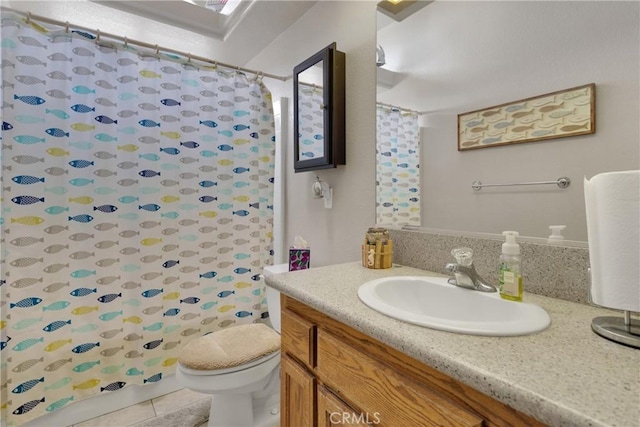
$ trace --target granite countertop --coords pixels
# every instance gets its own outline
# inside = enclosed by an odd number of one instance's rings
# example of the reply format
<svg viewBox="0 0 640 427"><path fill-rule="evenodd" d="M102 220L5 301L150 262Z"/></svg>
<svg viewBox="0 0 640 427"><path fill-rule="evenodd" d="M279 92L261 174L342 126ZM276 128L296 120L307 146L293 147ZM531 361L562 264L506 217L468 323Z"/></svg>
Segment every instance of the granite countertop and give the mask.
<svg viewBox="0 0 640 427"><path fill-rule="evenodd" d="M395 265L392 269L374 270L365 268L359 263L347 263L275 275L266 279L267 285L464 383L471 387L551 426L614 426L629 427L640 426L640 351L611 342L591 332L591 320L596 316L617 315L612 311L538 295L525 293L525 301L539 305L546 309L551 318L551 326L541 333L517 337L483 337L450 333L413 325L390 318L365 306L357 296L357 287L370 280L390 276L410 275L429 276L443 276L429 271Z"/></svg>

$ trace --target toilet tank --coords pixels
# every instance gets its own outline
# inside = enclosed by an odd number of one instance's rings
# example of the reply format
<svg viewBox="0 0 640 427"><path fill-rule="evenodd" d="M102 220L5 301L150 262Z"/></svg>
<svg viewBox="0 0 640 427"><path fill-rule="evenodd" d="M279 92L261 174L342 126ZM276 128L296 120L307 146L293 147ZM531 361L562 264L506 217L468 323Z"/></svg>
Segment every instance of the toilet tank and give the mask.
<svg viewBox="0 0 640 427"><path fill-rule="evenodd" d="M266 290L267 305L269 314L269 318L274 329L279 333L281 332L280 300L280 292L268 286L267 285ZM263 274L265 278L280 273L288 272L288 264L278 264L276 265L264 267Z"/></svg>

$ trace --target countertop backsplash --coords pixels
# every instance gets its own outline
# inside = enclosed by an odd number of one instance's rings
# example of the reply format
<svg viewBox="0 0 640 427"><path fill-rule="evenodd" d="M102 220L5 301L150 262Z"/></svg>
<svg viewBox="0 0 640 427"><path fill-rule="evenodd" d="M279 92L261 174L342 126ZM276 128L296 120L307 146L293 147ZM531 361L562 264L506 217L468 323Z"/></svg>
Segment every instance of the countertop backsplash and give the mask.
<svg viewBox="0 0 640 427"><path fill-rule="evenodd" d="M521 246L524 291L545 296L584 304L588 304L588 280L589 254L588 249L582 248L524 242L518 242ZM469 247L473 249L474 264L479 275L490 283L498 285L498 266L503 240L432 233L410 230L390 230L390 236L394 242L393 262L399 264L446 274L444 267L446 263L455 261L451 254L452 249L460 247Z"/></svg>

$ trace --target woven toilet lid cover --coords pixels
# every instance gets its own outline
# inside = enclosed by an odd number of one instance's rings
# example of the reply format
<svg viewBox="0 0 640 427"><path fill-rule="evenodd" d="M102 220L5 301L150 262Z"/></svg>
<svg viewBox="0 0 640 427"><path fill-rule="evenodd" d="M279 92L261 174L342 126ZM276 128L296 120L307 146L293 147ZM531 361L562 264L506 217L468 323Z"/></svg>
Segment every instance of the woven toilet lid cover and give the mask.
<svg viewBox="0 0 640 427"><path fill-rule="evenodd" d="M178 359L179 363L188 368L198 370L211 370L235 367L249 362L280 350L280 335L272 329L263 324L247 324L221 330L196 339L185 345L179 354Z"/></svg>

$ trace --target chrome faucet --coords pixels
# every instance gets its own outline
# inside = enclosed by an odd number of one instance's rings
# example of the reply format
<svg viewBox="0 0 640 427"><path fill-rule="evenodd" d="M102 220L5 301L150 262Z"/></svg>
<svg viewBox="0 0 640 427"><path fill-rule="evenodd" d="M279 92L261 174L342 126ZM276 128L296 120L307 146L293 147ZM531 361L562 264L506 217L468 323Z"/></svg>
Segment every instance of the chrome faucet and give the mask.
<svg viewBox="0 0 640 427"><path fill-rule="evenodd" d="M476 270L472 260L473 251L469 248L460 248L452 250L451 254L457 259L457 263L447 263L444 268L450 273L454 274L456 276L449 279L448 283L458 286L483 292L495 292L498 290L495 286L488 283L480 277Z"/></svg>

